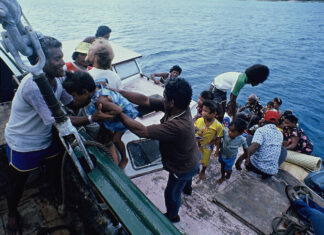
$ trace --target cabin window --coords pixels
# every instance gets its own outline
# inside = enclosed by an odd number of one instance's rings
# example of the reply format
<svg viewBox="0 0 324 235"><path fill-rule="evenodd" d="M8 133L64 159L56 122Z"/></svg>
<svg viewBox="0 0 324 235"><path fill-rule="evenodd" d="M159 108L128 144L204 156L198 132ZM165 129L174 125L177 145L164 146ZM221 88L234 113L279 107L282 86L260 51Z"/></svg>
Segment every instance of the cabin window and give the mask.
<svg viewBox="0 0 324 235"><path fill-rule="evenodd" d="M131 60L120 64L114 65L116 71L119 76L120 76L121 80L122 80L129 77L134 75L140 73L140 71L135 60Z"/></svg>
<svg viewBox="0 0 324 235"><path fill-rule="evenodd" d="M127 144L127 148L131 161L133 168L138 170L147 167L154 165L160 164L161 162L161 154L159 150L159 141L157 140L146 139L142 139L140 140L132 141Z"/></svg>

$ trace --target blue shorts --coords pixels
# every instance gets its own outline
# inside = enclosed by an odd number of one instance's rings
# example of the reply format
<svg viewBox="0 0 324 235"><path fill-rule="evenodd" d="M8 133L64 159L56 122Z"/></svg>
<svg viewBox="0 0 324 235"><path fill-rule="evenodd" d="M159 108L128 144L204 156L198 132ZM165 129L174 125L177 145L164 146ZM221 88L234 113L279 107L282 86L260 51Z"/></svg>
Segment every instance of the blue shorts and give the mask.
<svg viewBox="0 0 324 235"><path fill-rule="evenodd" d="M228 170L232 170L232 168L235 162L236 157L230 158L222 158L220 154L219 153L219 157L218 159L220 163L225 165L224 169L230 171Z"/></svg>
<svg viewBox="0 0 324 235"><path fill-rule="evenodd" d="M13 166L16 170L21 171L29 171L33 170L37 168L41 165L43 160L46 159L52 158L58 156L60 151L57 149L59 149L56 144L52 144L51 146L43 150L28 152L19 152L12 150L7 144L6 149L9 165Z"/></svg>

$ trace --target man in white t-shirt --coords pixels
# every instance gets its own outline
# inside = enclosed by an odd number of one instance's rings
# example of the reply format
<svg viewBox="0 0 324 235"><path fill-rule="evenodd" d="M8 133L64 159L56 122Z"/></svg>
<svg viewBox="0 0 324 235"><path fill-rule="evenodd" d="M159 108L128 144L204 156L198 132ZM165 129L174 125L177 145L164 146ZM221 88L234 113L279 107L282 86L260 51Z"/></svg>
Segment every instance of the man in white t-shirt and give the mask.
<svg viewBox="0 0 324 235"><path fill-rule="evenodd" d="M89 73L97 84L100 83L110 88L117 89L121 89L121 82L120 78L116 73L111 70L112 61L114 57L114 53L109 41L101 38L94 40L88 52L86 59L89 63L93 65L93 68L89 72ZM105 128L105 133L108 135L112 135L112 140L117 148L121 155L121 159L118 165L122 170L126 167L128 160L126 154L126 149L124 144L121 139L124 132L113 132ZM110 151L114 151L113 147Z"/></svg>
<svg viewBox="0 0 324 235"><path fill-rule="evenodd" d="M7 154L9 166L8 173L8 188L7 193L8 215L7 234L16 234L19 229L19 215L17 209L18 204L23 192L24 186L30 172L37 168L44 162L46 163L46 176L51 179L50 186L59 187L60 173L60 145L52 133L54 118L43 97L37 85L34 81L32 75L27 75L21 82L17 90L13 99L10 117L5 130L5 136L7 144ZM53 91L56 98L61 101L63 105L67 105L74 107L88 105L95 90L95 84L91 91L80 91L84 102L73 102L73 97L66 92L63 88L59 78L64 76L64 67L63 53L61 49L62 44L54 38L46 36L39 41L46 57L46 62L43 70L50 86ZM77 124L82 125L90 123L87 117L83 117L77 118L75 117L70 119L75 126ZM98 113L92 116L92 121L101 121L105 119L98 118ZM35 64L37 60L36 55L29 58L31 64Z"/></svg>
<svg viewBox="0 0 324 235"><path fill-rule="evenodd" d="M95 81L101 80L100 81L104 80L109 88L117 89L121 89L121 80L117 73L113 72L111 68L112 61L114 57L114 53L110 44L107 40L101 39L96 39L92 44L88 52L86 59L88 62L92 64L93 68L89 72Z"/></svg>
<svg viewBox="0 0 324 235"><path fill-rule="evenodd" d="M234 116L236 112L236 99L241 89L247 84L251 84L252 86L256 86L260 83L263 83L267 78L269 74L269 69L266 65L256 64L246 69L244 73L234 72L227 72L219 75L215 77L209 89L214 95L214 100L221 105L218 105L218 115L221 122L225 113L226 105L226 93L229 89L231 91L230 100L227 105L228 107L228 112L230 116Z"/></svg>

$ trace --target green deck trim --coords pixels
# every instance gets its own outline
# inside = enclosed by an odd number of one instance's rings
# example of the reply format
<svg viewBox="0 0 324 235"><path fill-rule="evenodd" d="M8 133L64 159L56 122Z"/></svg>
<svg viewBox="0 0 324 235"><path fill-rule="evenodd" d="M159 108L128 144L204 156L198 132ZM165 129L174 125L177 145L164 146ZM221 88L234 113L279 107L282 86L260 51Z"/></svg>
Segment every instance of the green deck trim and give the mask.
<svg viewBox="0 0 324 235"><path fill-rule="evenodd" d="M96 157L97 161L96 168L88 174L89 178L93 183L114 212L128 231L132 234L181 234L178 230L152 203L138 188L119 168L111 159L101 152L95 147L88 147L88 152Z"/></svg>

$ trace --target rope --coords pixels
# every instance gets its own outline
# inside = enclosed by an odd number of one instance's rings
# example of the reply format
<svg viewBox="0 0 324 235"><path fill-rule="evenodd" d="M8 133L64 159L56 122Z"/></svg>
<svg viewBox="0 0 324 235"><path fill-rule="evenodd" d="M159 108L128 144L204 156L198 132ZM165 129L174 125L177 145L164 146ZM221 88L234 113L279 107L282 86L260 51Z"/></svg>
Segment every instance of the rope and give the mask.
<svg viewBox="0 0 324 235"><path fill-rule="evenodd" d="M59 209L58 209L60 214L63 215L65 214L66 204L66 195L64 175L64 168L67 156L67 151L65 151L62 161L61 168L61 177L62 195L62 203L59 207ZM85 147L88 147L93 146L98 148L101 150L111 158L111 154L108 148L107 148L103 145L95 141L92 141L88 140L83 142ZM76 147L77 145L76 141L75 140L72 144L72 147Z"/></svg>

